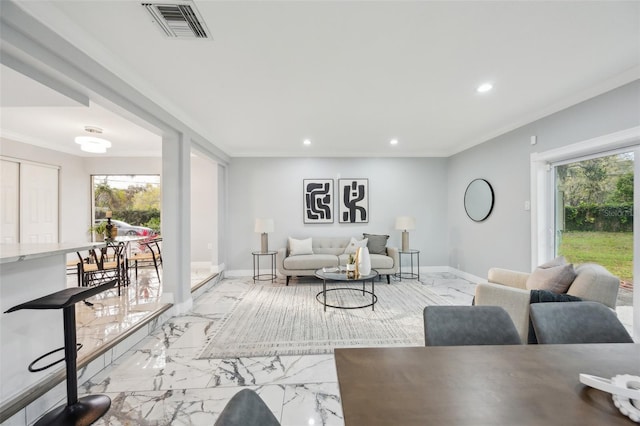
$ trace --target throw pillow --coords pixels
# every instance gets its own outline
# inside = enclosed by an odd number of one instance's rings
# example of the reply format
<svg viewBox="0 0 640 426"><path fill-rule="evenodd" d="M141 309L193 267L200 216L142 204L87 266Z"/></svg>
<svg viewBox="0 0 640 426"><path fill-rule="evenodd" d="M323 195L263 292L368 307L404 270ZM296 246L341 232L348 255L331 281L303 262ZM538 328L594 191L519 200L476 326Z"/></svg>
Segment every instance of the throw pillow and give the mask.
<svg viewBox="0 0 640 426"><path fill-rule="evenodd" d="M546 290L559 294L566 293L576 276L573 264L558 264L559 260L555 259L547 264L541 265L532 272L527 280L526 285L527 289L531 290L535 289Z"/></svg>
<svg viewBox="0 0 640 426"><path fill-rule="evenodd" d="M351 237L351 239L344 251L345 254L355 254L360 247L367 247L368 240L369 239L365 238L364 239L359 241L357 240L353 237Z"/></svg>
<svg viewBox="0 0 640 426"><path fill-rule="evenodd" d="M299 240L289 237L288 241L289 243L289 255L292 256L300 255L313 254L312 243L312 238L308 238L303 240Z"/></svg>
<svg viewBox="0 0 640 426"><path fill-rule="evenodd" d="M566 258L563 256L559 256L554 259L550 261L538 266L538 268L542 268L545 269L561 265L566 265L567 263Z"/></svg>
<svg viewBox="0 0 640 426"><path fill-rule="evenodd" d="M370 254L380 254L385 255L387 254L386 249L386 245L389 235L380 235L370 234L364 233L363 235L368 241L367 246Z"/></svg>

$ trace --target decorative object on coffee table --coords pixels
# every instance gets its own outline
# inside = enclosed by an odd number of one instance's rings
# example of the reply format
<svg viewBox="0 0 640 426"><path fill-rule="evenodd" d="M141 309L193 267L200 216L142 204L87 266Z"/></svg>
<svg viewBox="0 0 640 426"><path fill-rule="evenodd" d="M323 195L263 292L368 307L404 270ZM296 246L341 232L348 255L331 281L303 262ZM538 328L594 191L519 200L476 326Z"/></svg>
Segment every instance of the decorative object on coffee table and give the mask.
<svg viewBox="0 0 640 426"><path fill-rule="evenodd" d="M355 278L356 276L356 255L354 254L349 254L349 257L346 266L346 274L347 278Z"/></svg>
<svg viewBox="0 0 640 426"><path fill-rule="evenodd" d="M255 220L255 224L254 231L257 233L261 233L261 253L268 253L268 233L274 232L274 219L265 219L259 218Z"/></svg>
<svg viewBox="0 0 640 426"><path fill-rule="evenodd" d="M415 218L410 216L398 216L396 220L395 228L398 230L402 230L402 251L407 252L409 249L409 235L408 230L415 229Z"/></svg>
<svg viewBox="0 0 640 426"><path fill-rule="evenodd" d="M357 269L360 275L369 275L371 272L371 260L369 252L367 247L362 247L358 249L358 256L357 254L358 261L358 265Z"/></svg>

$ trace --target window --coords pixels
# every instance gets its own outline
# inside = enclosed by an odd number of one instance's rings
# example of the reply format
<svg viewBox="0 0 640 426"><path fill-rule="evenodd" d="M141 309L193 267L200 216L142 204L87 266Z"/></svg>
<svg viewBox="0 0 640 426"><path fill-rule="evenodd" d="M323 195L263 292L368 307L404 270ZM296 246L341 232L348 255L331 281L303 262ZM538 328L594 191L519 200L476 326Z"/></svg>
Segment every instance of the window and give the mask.
<svg viewBox="0 0 640 426"><path fill-rule="evenodd" d="M138 227L150 228L156 233L160 233L161 224L160 219L161 197L160 175L93 175L92 180L94 221L104 220L107 216L107 212L111 212L112 217L119 229L119 234L132 235L141 235L144 231Z"/></svg>

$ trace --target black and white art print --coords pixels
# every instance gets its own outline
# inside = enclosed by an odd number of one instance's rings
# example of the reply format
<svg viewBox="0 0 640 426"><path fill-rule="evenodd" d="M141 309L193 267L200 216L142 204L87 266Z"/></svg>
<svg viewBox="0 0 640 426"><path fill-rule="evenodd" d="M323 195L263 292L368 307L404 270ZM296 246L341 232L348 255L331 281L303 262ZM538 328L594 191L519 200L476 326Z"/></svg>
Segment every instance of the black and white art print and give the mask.
<svg viewBox="0 0 640 426"><path fill-rule="evenodd" d="M339 223L369 223L368 208L368 179L338 179L339 191Z"/></svg>
<svg viewBox="0 0 640 426"><path fill-rule="evenodd" d="M334 223L333 198L333 179L303 179L304 213L304 223L315 224L330 223Z"/></svg>

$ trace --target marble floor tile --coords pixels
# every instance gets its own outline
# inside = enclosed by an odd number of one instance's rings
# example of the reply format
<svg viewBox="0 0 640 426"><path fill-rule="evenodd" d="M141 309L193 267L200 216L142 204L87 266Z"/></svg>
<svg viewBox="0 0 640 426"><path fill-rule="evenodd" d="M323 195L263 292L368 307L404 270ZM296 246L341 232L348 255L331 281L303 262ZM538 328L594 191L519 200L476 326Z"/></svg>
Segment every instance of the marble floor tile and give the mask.
<svg viewBox="0 0 640 426"><path fill-rule="evenodd" d="M204 360L196 359L196 350L190 351L183 349L168 349L162 344L153 339L145 339L144 344L128 352L114 362L111 366L104 370L82 386L85 392L115 392L204 388L212 379L221 360L209 359Z"/></svg>
<svg viewBox="0 0 640 426"><path fill-rule="evenodd" d="M226 386L233 385L240 386L274 384L291 384L337 382L335 363L333 355L308 355L304 356L285 356L221 359L209 386Z"/></svg>
<svg viewBox="0 0 640 426"><path fill-rule="evenodd" d="M227 388L183 389L177 390L135 392L106 393L112 400L112 406L107 414L93 425L104 426L137 425L206 426L212 426L231 397L243 388L229 387ZM249 387L254 389L278 419L282 418L282 409L285 390L282 386Z"/></svg>
<svg viewBox="0 0 640 426"><path fill-rule="evenodd" d="M477 285L450 273L427 273L421 275L420 280L422 284L426 286L435 293L447 300L451 305L471 305L475 292L475 286Z"/></svg>
<svg viewBox="0 0 640 426"><path fill-rule="evenodd" d="M340 400L338 383L320 383L318 384L303 384L286 386L281 421L282 426L301 426L305 425L320 426L343 426L344 422Z"/></svg>
<svg viewBox="0 0 640 426"><path fill-rule="evenodd" d="M223 318L222 314L215 316L202 316L194 313L188 315L171 318L159 327L160 328L149 337L162 343L165 348L179 349L194 348L201 349L202 342L206 340L209 333Z"/></svg>

